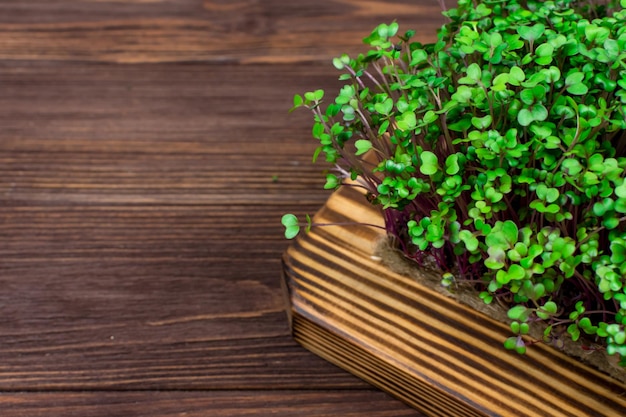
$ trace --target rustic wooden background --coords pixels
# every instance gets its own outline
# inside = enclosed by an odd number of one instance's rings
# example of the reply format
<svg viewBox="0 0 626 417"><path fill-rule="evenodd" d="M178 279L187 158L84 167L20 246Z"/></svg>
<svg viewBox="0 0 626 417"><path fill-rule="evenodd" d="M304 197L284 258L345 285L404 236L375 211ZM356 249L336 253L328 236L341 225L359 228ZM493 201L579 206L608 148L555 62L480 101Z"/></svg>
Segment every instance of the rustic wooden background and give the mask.
<svg viewBox="0 0 626 417"><path fill-rule="evenodd" d="M420 40L432 40L441 19L437 0L327 0L305 1L249 0L0 0L0 415L5 416L369 416L416 416L415 411L300 348L290 337L280 287L280 256L287 246L279 221L284 212L313 213L328 196L321 188L323 165L311 165L310 115L303 112L287 113L294 93L320 87L333 91L339 86L330 59L342 53L364 51L359 42L377 23L397 20L403 29L417 28Z"/></svg>

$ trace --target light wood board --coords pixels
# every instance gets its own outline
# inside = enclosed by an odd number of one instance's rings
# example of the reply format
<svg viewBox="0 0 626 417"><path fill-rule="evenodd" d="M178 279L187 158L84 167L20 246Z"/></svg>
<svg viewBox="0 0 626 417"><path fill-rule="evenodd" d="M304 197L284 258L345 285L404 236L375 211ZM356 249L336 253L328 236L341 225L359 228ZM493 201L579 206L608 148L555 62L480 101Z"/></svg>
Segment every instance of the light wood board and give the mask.
<svg viewBox="0 0 626 417"><path fill-rule="evenodd" d="M311 351L397 397L429 416L626 416L625 386L544 344L533 345L524 356L504 350L502 343L510 334L508 327L420 284L414 280L392 272L373 256L376 243L384 234L384 230L356 225L350 226L314 227L310 233L301 235L284 254L284 283L289 302L289 316L294 338ZM314 218L315 223L374 223L382 225L382 215L369 205L357 189L345 187L334 194Z"/></svg>

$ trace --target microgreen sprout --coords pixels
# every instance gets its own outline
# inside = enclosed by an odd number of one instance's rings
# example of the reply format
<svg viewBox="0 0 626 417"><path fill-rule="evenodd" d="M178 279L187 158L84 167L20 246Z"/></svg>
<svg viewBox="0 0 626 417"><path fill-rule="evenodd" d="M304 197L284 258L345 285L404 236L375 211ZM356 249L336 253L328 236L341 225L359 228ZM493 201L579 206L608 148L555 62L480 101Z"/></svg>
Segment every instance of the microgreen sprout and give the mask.
<svg viewBox="0 0 626 417"><path fill-rule="evenodd" d="M281 222L284 227L284 236L288 239L294 239L300 232L303 227L307 233L313 227L342 226L364 226L377 228L385 230L385 227L376 224L349 222L325 223L314 223L309 215L305 215L305 221L301 222L294 214L289 213L282 216Z"/></svg>
<svg viewBox="0 0 626 417"><path fill-rule="evenodd" d="M328 174L325 189L339 188L345 178L358 179L371 203L382 207L387 230L407 256L419 262L429 255L444 272L442 284L450 289L463 280L474 283L484 303L507 300L512 336L504 342L505 348L524 354L528 343L529 324L539 321L545 323L544 342L552 342L565 332L573 340L585 338L589 346L601 345L610 354L617 354L626 366L626 11L626 0L602 2L568 0L548 1L462 1L443 13L450 21L439 30L437 41L426 45L413 40L414 31L400 33L398 23L380 24L364 40L370 51L353 58L344 54L332 61L345 84L334 98L328 98L321 89L294 96L294 108L305 108L313 113L313 136L319 143L313 159L323 156L340 174ZM283 216L287 237L294 237L302 226L294 215Z"/></svg>

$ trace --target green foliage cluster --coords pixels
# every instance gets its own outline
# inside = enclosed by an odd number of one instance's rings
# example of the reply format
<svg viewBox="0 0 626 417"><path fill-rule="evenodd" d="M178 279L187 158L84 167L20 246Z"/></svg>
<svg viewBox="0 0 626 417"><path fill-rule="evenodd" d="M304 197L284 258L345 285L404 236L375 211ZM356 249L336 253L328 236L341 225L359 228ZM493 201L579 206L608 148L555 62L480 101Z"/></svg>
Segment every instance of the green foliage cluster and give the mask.
<svg viewBox="0 0 626 417"><path fill-rule="evenodd" d="M590 343L602 343L610 354L618 354L626 365L626 38L626 1L597 3L571 0L544 1L458 1L458 7L444 12L450 21L439 30L437 42L425 45L412 40L413 31L400 35L397 23L379 25L364 41L371 50L353 59L344 55L333 60L345 83L335 98L326 104L322 89L294 96L294 108L305 107L314 112L313 136L321 143L313 159L321 155L338 169L327 175L326 188L334 189L350 176L367 188L370 201L383 207L389 233L395 236L407 255L418 260L430 254L445 272L443 284L451 286L459 279L476 283L486 304L496 300L508 304L513 336L504 343L506 348L522 353L527 349L529 322L546 322L545 341L555 340L567 333L575 341L584 333ZM298 220L287 217L293 235Z"/></svg>

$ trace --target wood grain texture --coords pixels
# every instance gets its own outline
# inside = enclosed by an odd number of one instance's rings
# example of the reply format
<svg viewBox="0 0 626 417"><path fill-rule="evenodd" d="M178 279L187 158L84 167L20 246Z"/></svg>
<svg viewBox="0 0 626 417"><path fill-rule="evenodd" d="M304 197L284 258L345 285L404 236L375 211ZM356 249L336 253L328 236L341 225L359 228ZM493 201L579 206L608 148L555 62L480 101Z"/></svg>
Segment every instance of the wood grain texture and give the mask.
<svg viewBox="0 0 626 417"><path fill-rule="evenodd" d="M384 230L355 226L314 228L310 233L300 237L287 251L284 258L286 287L291 303L291 322L294 336L303 346L389 392L429 416L621 416L626 412L626 386L545 345L534 345L524 357L504 350L501 343L511 334L507 326L426 287L413 279L393 273L372 256L377 240L384 236ZM344 187L334 194L313 221L321 224L350 222L382 225L382 217L356 188Z"/></svg>
<svg viewBox="0 0 626 417"><path fill-rule="evenodd" d="M315 146L306 131L295 134L290 124L309 115L287 115L290 100L272 85L273 76L280 80L283 92L301 88L303 75L321 81L328 72L327 66L281 66L270 74L259 72L259 67L230 65L113 65L75 64L70 66L6 63L0 77L4 92L0 97L0 185L0 284L0 389L184 389L295 388L309 385L328 388L365 387L350 376L304 353L289 338L279 286L280 256L286 245L279 221L285 211L315 210L323 201L321 166L311 166L308 154ZM227 78L235 84L228 86L218 81ZM258 96L274 105L261 106ZM325 84L331 87L335 82L330 76Z"/></svg>
<svg viewBox="0 0 626 417"><path fill-rule="evenodd" d="M327 194L322 189L321 166L312 166L309 158L315 146L307 128L293 128L307 123L311 116L305 112L288 114L292 94L303 91L310 82L331 89L337 86L335 72L329 65L257 66L191 64L187 65L98 65L88 64L63 66L24 63L5 65L0 74L3 93L0 97L0 122L3 127L0 145L0 188L10 202L35 200L113 204L216 204L277 205L291 203L320 204Z"/></svg>
<svg viewBox="0 0 626 417"><path fill-rule="evenodd" d="M230 62L249 63L324 60L343 52L356 53L363 51L358 43L376 24L397 20L406 29L418 27L422 40L433 40L436 29L443 19L438 16L441 7L436 0L418 2L407 0L388 2L377 0L342 0L315 2L288 2L273 0L241 0L231 1L209 0L100 1L78 0L59 0L47 2L28 0L0 3L0 60L76 60L125 63L204 61L217 63Z"/></svg>
<svg viewBox="0 0 626 417"><path fill-rule="evenodd" d="M0 405L3 417L46 417L53 416L76 417L108 417L113 416L136 417L159 417L174 416L197 417L233 417L256 416L291 417L295 416L318 417L358 417L374 415L378 417L416 417L415 411L395 401L390 401L387 395L381 392L353 391L326 392L284 391L277 390L264 392L256 391L221 392L113 392L95 393L91 392L69 393L61 396L57 393L22 393L0 394ZM368 404L366 408L358 404Z"/></svg>
<svg viewBox="0 0 626 417"><path fill-rule="evenodd" d="M397 19L406 27L434 28L438 20L436 2L331 0L288 2L273 0L0 0L0 416L216 415L406 416L418 413L298 346L291 338L280 288L280 257L287 246L279 221L283 212L312 213L325 201L323 166L309 164L315 142L310 137L310 115L305 112L288 113L293 94L320 87L331 91L339 86L329 58L344 52L362 52L361 40L376 23Z"/></svg>

